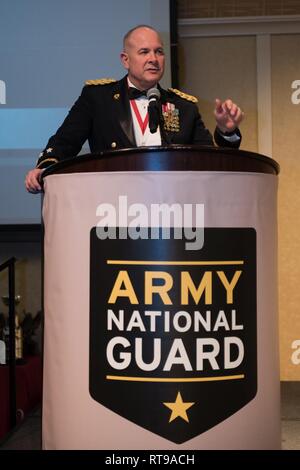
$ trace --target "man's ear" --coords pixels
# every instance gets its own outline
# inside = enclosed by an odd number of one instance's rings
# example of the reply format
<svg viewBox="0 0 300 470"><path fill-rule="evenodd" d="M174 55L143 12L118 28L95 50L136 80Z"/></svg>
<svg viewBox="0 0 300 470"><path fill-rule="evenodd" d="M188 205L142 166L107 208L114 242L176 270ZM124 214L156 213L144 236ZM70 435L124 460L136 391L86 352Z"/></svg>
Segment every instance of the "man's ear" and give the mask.
<svg viewBox="0 0 300 470"><path fill-rule="evenodd" d="M120 58L123 66L128 70L129 68L129 61L128 54L126 52L122 51L120 55Z"/></svg>

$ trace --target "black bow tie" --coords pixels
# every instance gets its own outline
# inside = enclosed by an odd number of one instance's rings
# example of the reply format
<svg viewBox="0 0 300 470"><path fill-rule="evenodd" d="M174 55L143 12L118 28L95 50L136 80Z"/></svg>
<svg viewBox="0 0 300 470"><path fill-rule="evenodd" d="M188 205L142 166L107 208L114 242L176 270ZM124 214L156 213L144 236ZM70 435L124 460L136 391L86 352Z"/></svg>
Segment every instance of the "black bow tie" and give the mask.
<svg viewBox="0 0 300 470"><path fill-rule="evenodd" d="M129 87L128 91L128 95L130 100L136 99L142 96L147 96L147 90L144 90L142 91L138 89L133 87Z"/></svg>

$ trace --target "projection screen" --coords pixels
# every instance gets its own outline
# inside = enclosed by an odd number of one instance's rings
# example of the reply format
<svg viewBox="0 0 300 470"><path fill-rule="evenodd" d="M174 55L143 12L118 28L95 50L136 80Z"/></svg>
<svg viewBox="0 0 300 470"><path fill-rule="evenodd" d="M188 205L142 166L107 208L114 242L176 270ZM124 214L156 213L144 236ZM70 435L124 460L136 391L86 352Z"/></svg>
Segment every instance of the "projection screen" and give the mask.
<svg viewBox="0 0 300 470"><path fill-rule="evenodd" d="M110 2L103 0L47 0L43 2L39 0L0 0L1 9L0 20L0 199L0 226L4 224L40 224L41 195L32 195L27 193L24 187L25 172L34 167L39 153L45 146L49 137L53 134L62 122L70 108L79 95L85 80L107 77L120 78L125 74L119 59L123 36L131 28L139 24L148 24L159 30L163 38L167 55L166 71L162 85L170 87L169 32L169 0L163 0L114 0ZM88 146L82 148L81 153L89 152Z"/></svg>

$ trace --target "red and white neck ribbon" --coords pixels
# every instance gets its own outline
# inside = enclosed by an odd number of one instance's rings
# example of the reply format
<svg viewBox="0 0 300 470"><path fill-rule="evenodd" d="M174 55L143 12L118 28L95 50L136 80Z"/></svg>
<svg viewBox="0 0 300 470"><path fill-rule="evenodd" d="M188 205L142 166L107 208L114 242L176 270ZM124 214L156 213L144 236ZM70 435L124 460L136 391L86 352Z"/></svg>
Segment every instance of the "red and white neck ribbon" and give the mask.
<svg viewBox="0 0 300 470"><path fill-rule="evenodd" d="M144 135L146 129L149 121L149 116L147 111L147 113L144 120L142 118L138 108L135 100L130 100L130 102L136 117L140 128L143 135Z"/></svg>

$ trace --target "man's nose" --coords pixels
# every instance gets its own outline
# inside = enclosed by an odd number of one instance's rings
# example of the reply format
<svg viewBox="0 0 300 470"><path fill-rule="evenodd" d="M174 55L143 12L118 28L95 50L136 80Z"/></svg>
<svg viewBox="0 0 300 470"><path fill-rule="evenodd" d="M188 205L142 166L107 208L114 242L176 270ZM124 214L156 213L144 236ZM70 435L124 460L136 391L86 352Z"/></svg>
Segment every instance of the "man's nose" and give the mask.
<svg viewBox="0 0 300 470"><path fill-rule="evenodd" d="M156 51L150 51L149 53L148 60L152 62L157 62L157 56L155 52Z"/></svg>

